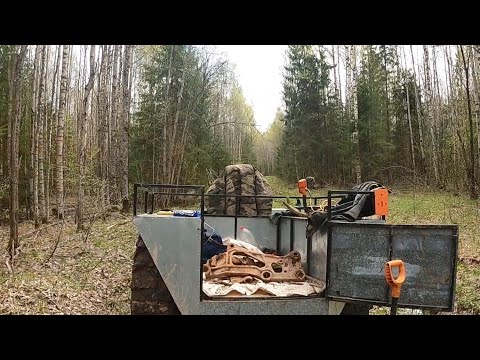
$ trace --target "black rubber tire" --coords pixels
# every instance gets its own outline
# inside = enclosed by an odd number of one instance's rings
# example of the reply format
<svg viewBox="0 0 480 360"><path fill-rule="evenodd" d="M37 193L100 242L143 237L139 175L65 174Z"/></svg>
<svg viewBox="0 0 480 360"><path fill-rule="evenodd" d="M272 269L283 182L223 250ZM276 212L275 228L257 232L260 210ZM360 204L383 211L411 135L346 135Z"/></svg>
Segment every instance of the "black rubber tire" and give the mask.
<svg viewBox="0 0 480 360"><path fill-rule="evenodd" d="M155 265L152 258L141 237L139 235L136 245L132 269L131 294L131 315L181 315L169 291Z"/></svg>
<svg viewBox="0 0 480 360"><path fill-rule="evenodd" d="M369 315L369 310L370 310L374 307L371 305L355 303L346 303L340 315Z"/></svg>

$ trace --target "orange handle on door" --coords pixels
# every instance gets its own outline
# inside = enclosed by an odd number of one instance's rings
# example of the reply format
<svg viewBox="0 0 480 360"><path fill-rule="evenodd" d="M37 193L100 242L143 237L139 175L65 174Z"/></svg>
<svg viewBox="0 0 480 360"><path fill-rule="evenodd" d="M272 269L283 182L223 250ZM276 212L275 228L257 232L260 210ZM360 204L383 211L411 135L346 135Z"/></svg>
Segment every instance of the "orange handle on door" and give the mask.
<svg viewBox="0 0 480 360"><path fill-rule="evenodd" d="M387 282L390 287L392 293L392 297L398 299L400 296L400 291L401 287L405 281L406 277L406 274L404 262L401 260L393 260L385 263L385 277ZM399 268L399 273L397 277L398 278L394 278L392 268Z"/></svg>

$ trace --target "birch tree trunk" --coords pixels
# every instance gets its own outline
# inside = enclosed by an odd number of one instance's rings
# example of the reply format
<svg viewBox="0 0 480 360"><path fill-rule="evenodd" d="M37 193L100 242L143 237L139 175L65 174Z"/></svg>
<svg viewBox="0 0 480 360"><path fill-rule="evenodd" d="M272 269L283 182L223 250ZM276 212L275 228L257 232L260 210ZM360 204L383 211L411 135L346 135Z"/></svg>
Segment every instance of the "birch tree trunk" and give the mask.
<svg viewBox="0 0 480 360"><path fill-rule="evenodd" d="M107 162L106 171L106 201L107 205L111 205L110 196L110 189L111 157L111 116L112 102L110 101L111 97L112 79L113 52L113 47L109 45L108 57L107 74L106 93L106 100L108 104L108 108L106 112L106 149L106 157L105 161Z"/></svg>
<svg viewBox="0 0 480 360"><path fill-rule="evenodd" d="M174 123L173 128L172 144L171 149L172 149L172 153L169 160L170 162L169 170L170 172L169 184L173 184L175 177L175 164L177 160L177 148L180 147L176 145L177 126L178 126L180 110L181 106L183 93L184 89L186 69L183 69L181 83L177 101L177 105Z"/></svg>
<svg viewBox="0 0 480 360"><path fill-rule="evenodd" d="M118 154L117 137L118 137L117 126L118 109L117 105L118 101L117 99L118 95L117 91L118 83L117 75L118 75L119 47L120 46L116 45L114 47L112 78L111 108L110 127L110 134L111 132L109 148L110 150L109 164L109 168L113 170L109 173L113 178L115 184L118 182L117 177L117 171L115 170L118 163L118 159L117 154ZM117 197L113 196L113 201L117 201Z"/></svg>
<svg viewBox="0 0 480 360"><path fill-rule="evenodd" d="M342 84L340 67L339 66L338 75L338 83L339 99L338 103L339 107L339 109L342 109ZM340 63L340 46L337 46L337 61L339 65ZM341 120L341 125L342 123L342 118Z"/></svg>
<svg viewBox="0 0 480 360"><path fill-rule="evenodd" d="M426 162L423 137L422 123L422 119L420 107L421 107L420 99L416 82L417 77L416 75L414 58L413 53L413 49L412 45L410 45L413 73L414 73L415 87L414 85L415 93L415 100L418 124L419 132L419 144L420 150L422 171L424 176L427 176L426 169Z"/></svg>
<svg viewBox="0 0 480 360"><path fill-rule="evenodd" d="M46 45L41 46L40 64L38 104L38 172L39 202L39 215L41 223L46 223L45 189L44 168L44 146L45 142L44 137L44 131L45 113L44 109L45 103L45 85L44 81L45 63L46 62L45 55Z"/></svg>
<svg viewBox="0 0 480 360"><path fill-rule="evenodd" d="M341 99L339 94L339 90L337 79L337 71L339 59L338 60L336 63L335 52L335 48L333 44L332 46L332 51L331 49L332 55L333 68L334 84L334 92L337 99L337 105L339 108L340 110L341 106Z"/></svg>
<svg viewBox="0 0 480 360"><path fill-rule="evenodd" d="M9 105L10 141L8 145L10 149L9 154L10 191L10 237L7 246L7 252L12 262L19 244L18 231L19 209L18 188L19 168L19 133L21 117L21 103L23 83L21 76L22 68L27 49L27 45L21 45L18 55L16 52L12 57L12 65L13 71L9 78L10 100Z"/></svg>
<svg viewBox="0 0 480 360"><path fill-rule="evenodd" d="M353 132L352 137L354 149L354 155L353 153L355 172L357 185L362 182L361 172L360 157L360 153L358 131L358 113L357 90L357 78L356 49L355 45L350 45L350 55L352 75L352 85L351 89L352 91L351 96L352 112Z"/></svg>
<svg viewBox="0 0 480 360"><path fill-rule="evenodd" d="M46 138L44 151L45 153L44 159L45 159L45 208L46 209L45 216L45 222L49 224L50 218L50 179L51 165L50 161L51 155L51 144L53 123L52 120L51 103L48 102L47 97L48 92L49 88L49 75L48 67L49 61L50 47L48 45L46 55L46 63L45 80L44 78L45 86L45 104L44 108L45 118L45 134ZM51 84L52 92L55 88L54 84ZM51 80L54 81L54 78ZM52 95L53 98L53 92Z"/></svg>
<svg viewBox="0 0 480 360"><path fill-rule="evenodd" d="M129 210L130 206L129 202L128 185L128 141L129 121L130 99L129 75L132 52L132 45L126 45L125 47L122 80L123 99L122 106L122 116L120 120L121 128L121 144L120 149L121 153L120 157L121 161L121 185L122 207L122 212L126 214Z"/></svg>
<svg viewBox="0 0 480 360"><path fill-rule="evenodd" d="M445 66L446 89L449 108L448 115L449 124L451 131L451 138L455 139L456 133L456 121L454 121L455 115L455 104L457 103L452 100L453 96L453 81L451 67L451 58L449 48L447 44L444 49L446 68ZM453 163L459 164L458 155L458 143L455 141L453 141L452 152ZM459 189L457 171L450 171L450 174L453 179L454 187L457 192ZM452 170L451 166L446 169Z"/></svg>
<svg viewBox="0 0 480 360"><path fill-rule="evenodd" d="M99 93L98 97L99 103L98 113L99 117L100 133L99 139L100 143L100 152L99 156L101 173L101 187L100 191L101 203L101 208L102 214L105 214L106 206L106 192L107 172L108 162L107 155L108 139L107 116L107 112L106 105L107 107L106 92L106 68L108 59L107 54L108 50L106 45L103 45L102 50L102 56L99 77L98 89Z"/></svg>
<svg viewBox="0 0 480 360"><path fill-rule="evenodd" d="M461 44L460 47L465 74L466 82L466 86L467 104L469 124L469 133L470 153L470 195L471 199L478 199L478 195L476 185L475 169L476 167L474 147L473 117L472 114L470 97L469 78L469 71L467 63L465 57L463 47Z"/></svg>
<svg viewBox="0 0 480 360"><path fill-rule="evenodd" d="M438 163L437 158L437 151L436 147L435 134L436 120L434 116L433 106L433 93L432 91L429 55L428 47L425 45L423 46L424 56L424 64L426 99L425 101L426 105L426 121L427 125L430 130L431 141L432 147L432 162L434 173L435 185L439 185Z"/></svg>
<svg viewBox="0 0 480 360"><path fill-rule="evenodd" d="M90 50L90 74L89 79L85 87L85 91L83 99L82 112L82 117L80 122L79 167L79 178L78 197L76 213L77 221L77 232L84 230L83 222L84 210L84 192L85 170L87 136L87 113L89 96L94 84L95 72L95 45L91 45Z"/></svg>
<svg viewBox="0 0 480 360"><path fill-rule="evenodd" d="M408 78L406 78L406 83L405 81L407 104L407 111L409 130L410 140L411 150L412 164L414 175L414 185L416 185L416 170L415 155L414 142L412 125L411 114L410 104L409 85ZM405 64L407 63L405 52L403 48L402 48Z"/></svg>
<svg viewBox="0 0 480 360"><path fill-rule="evenodd" d="M385 94L385 103L386 119L387 135L387 139L390 143L391 139L391 125L390 121L389 102L388 81L387 55L387 52L386 45L382 45L380 46L383 50L383 62L382 66L384 74L383 74L385 78L384 77L385 88L384 86Z"/></svg>
<svg viewBox="0 0 480 360"><path fill-rule="evenodd" d="M38 64L40 53L40 46L37 44L35 51L34 65L33 69L32 84L32 92L31 115L31 123L30 146L30 180L29 182L30 186L32 209L32 214L35 224L35 228L39 228L38 207L38 182L37 161L37 151L36 149L38 136L37 131L37 96Z"/></svg>
<svg viewBox="0 0 480 360"><path fill-rule="evenodd" d="M156 183L156 173L155 169L156 163L156 144L157 140L156 139L157 128L158 127L154 126L152 132L153 132L152 151L152 183ZM154 89L153 92L154 109L153 110L153 117L157 118L157 108L156 89Z"/></svg>
<svg viewBox="0 0 480 360"><path fill-rule="evenodd" d="M69 60L69 51L70 47L68 45L64 45L63 47L61 72L60 81L59 103L58 114L58 121L56 143L56 193L57 215L58 219L64 219L64 138L65 111L66 103L67 79Z"/></svg>
<svg viewBox="0 0 480 360"><path fill-rule="evenodd" d="M475 46L470 46L470 52L472 60L472 74L474 89L474 99L475 103L474 106L474 110L476 118L477 130L477 154L480 155L480 89L479 80L478 76L480 71L479 66L480 68L480 46L477 50ZM480 159L479 155L479 161Z"/></svg>
<svg viewBox="0 0 480 360"><path fill-rule="evenodd" d="M445 125L446 123L441 114L442 103L441 96L438 70L437 65L437 46L433 44L432 49L433 82L433 95L432 99L433 111L433 116L435 128L435 142L434 147L436 151L436 158L438 170L438 176L441 187L444 187L445 179L445 148L441 146L445 131ZM439 143L436 142L438 138Z"/></svg>
<svg viewBox="0 0 480 360"><path fill-rule="evenodd" d="M169 94L171 77L172 63L173 53L175 49L175 45L172 45L170 52L169 58L168 73L166 81L165 109L164 111L163 134L163 142L162 146L163 158L163 164L162 171L163 169L162 180L164 183L168 182L167 165L167 151L168 147L167 138L167 128L168 130L167 124L169 105Z"/></svg>

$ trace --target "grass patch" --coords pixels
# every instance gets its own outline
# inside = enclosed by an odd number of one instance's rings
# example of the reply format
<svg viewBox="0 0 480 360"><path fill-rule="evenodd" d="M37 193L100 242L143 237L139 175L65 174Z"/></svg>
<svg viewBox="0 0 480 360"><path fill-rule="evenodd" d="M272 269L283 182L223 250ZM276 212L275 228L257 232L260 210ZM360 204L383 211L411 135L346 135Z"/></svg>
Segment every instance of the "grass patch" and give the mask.
<svg viewBox="0 0 480 360"><path fill-rule="evenodd" d="M457 312L458 311L463 313L480 314L480 268L478 265L474 266L471 265L459 264L457 274L456 301Z"/></svg>

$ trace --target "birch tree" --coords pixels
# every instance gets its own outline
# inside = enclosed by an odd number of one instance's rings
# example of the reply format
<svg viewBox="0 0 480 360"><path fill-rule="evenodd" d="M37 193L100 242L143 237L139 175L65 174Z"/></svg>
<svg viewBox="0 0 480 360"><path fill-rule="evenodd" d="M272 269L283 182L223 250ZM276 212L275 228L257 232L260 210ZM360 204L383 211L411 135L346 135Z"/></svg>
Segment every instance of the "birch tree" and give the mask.
<svg viewBox="0 0 480 360"><path fill-rule="evenodd" d="M85 87L84 97L83 95L82 113L80 121L79 155L79 174L77 206L76 210L77 226L77 231L81 231L84 230L83 220L84 214L84 193L85 171L87 136L87 115L89 96L94 84L95 72L95 45L90 45L90 73L88 81Z"/></svg>
<svg viewBox="0 0 480 360"><path fill-rule="evenodd" d="M122 211L128 214L130 205L129 202L128 179L128 139L129 123L130 101L129 76L132 52L132 45L125 45L122 80L122 88L123 92L122 101L122 115L119 121L121 125L120 128L120 161L121 181L120 185L122 201Z"/></svg>
<svg viewBox="0 0 480 360"><path fill-rule="evenodd" d="M67 83L67 79L69 60L69 56L70 46L64 44L62 54L62 61L60 81L58 116L58 121L56 139L56 193L57 215L58 219L64 219L64 135L65 113L66 101Z"/></svg>
<svg viewBox="0 0 480 360"><path fill-rule="evenodd" d="M45 189L44 166L44 149L45 141L44 137L45 111L44 107L45 105L45 78L44 74L46 70L46 46L42 45L40 49L40 66L39 79L38 102L37 112L38 124L38 178L39 200L39 216L42 223L46 223L46 214Z"/></svg>
<svg viewBox="0 0 480 360"><path fill-rule="evenodd" d="M421 156L422 172L425 177L427 175L426 168L426 161L424 143L422 124L423 124L420 107L421 105L418 89L416 82L415 83L415 89L414 87L415 92L417 120L418 122L419 144ZM412 60L414 78L417 79L415 68L415 64L412 45L410 45L411 58Z"/></svg>
<svg viewBox="0 0 480 360"><path fill-rule="evenodd" d="M19 245L18 231L19 211L18 183L19 175L19 133L22 109L22 105L21 101L23 89L23 83L20 79L28 45L22 45L13 55L11 62L12 66L10 68L11 73L9 78L10 83L9 116L10 129L9 156L10 188L10 237L7 246L7 250L11 262Z"/></svg>
<svg viewBox="0 0 480 360"><path fill-rule="evenodd" d="M469 133L470 155L470 169L469 173L470 187L470 195L471 199L478 199L478 195L476 181L475 170L476 164L475 160L474 143L474 134L473 119L471 107L470 93L469 78L469 66L467 63L462 45L460 45L460 48L465 75L465 85L467 100L468 117L469 125Z"/></svg>
<svg viewBox="0 0 480 360"><path fill-rule="evenodd" d="M425 44L423 47L424 55L424 70L425 78L424 78L426 98L425 100L426 108L426 121L427 125L430 130L430 135L432 147L432 162L434 173L435 185L439 186L439 181L438 166L436 145L435 136L435 130L436 124L433 107L433 94L431 80L431 76L429 54L428 48Z"/></svg>
<svg viewBox="0 0 480 360"><path fill-rule="evenodd" d="M358 134L358 113L357 90L357 70L356 49L356 45L351 45L349 51L350 49L351 73L352 74L351 81L351 108L352 112L351 115L351 119L353 126L352 141L353 139L353 152L354 164L356 179L357 184L360 184L362 180L361 172L360 157L360 152Z"/></svg>
<svg viewBox="0 0 480 360"><path fill-rule="evenodd" d="M38 151L37 146L38 142L37 123L37 104L38 82L38 73L40 53L40 47L38 44L35 49L35 55L33 65L33 70L31 86L32 91L31 98L31 118L30 149L30 167L29 171L30 179L29 183L30 187L31 205L31 211L35 224L35 228L38 228L40 224L39 219L38 194Z"/></svg>

